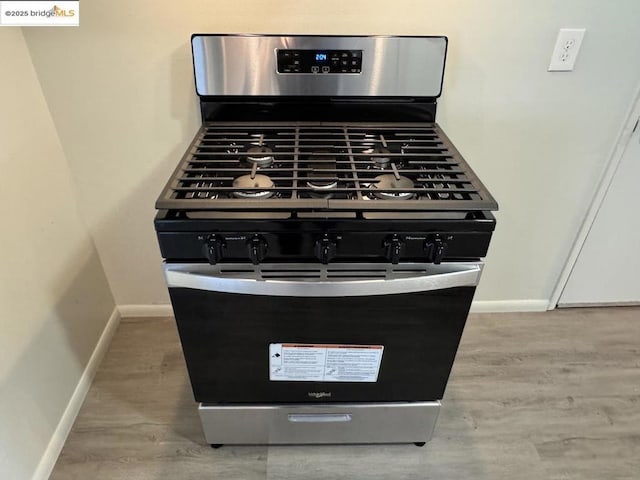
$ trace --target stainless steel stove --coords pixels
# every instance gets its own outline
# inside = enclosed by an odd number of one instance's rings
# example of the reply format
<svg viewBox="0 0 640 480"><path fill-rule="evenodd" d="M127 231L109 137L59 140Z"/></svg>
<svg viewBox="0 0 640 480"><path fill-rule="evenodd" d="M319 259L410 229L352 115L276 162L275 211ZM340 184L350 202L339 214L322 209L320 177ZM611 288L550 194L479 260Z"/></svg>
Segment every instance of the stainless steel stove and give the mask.
<svg viewBox="0 0 640 480"><path fill-rule="evenodd" d="M354 443L407 442L422 445L431 438L442 399L495 224L496 202L435 121L444 72L447 44L446 37L268 36L193 35L192 40L195 82L204 123L157 200L156 228L167 281L194 394L199 409L207 442L215 446L234 443Z"/></svg>

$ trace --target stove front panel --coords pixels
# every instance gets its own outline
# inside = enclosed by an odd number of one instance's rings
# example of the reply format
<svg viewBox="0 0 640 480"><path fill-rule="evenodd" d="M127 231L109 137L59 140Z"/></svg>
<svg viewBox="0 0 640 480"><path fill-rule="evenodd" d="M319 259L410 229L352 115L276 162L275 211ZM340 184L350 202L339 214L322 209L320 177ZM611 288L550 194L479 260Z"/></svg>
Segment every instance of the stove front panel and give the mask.
<svg viewBox="0 0 640 480"><path fill-rule="evenodd" d="M382 232L342 232L336 229L324 231L318 228L316 231L302 232L296 231L272 232L266 231L219 233L213 230L200 232L158 232L159 243L163 257L176 261L208 261L211 242L216 241L220 246L219 262L246 262L251 260L251 243L257 239L264 244L263 262L313 262L319 260L318 245L325 239L335 244L332 260L341 262L358 261L385 262L391 260L390 246L393 241L399 242L398 260L404 262L433 262L435 242L440 241L447 244L441 260L472 258L481 258L486 255L491 237L491 232L445 232L436 230L430 231L402 232L398 230Z"/></svg>
<svg viewBox="0 0 640 480"><path fill-rule="evenodd" d="M211 279L212 288L199 288L198 278L178 271L177 282L184 281L181 287L171 286L169 290L195 398L200 402L217 404L246 403L404 402L442 399L479 276L479 268L432 276L393 282L366 277L376 276L363 267L360 274L363 281L313 281L301 271L298 282L273 277L268 281L240 281L228 283L240 293L213 290L219 279ZM298 359L300 370L308 369L295 379L295 370L286 377L274 376L272 356L277 347L283 345L325 348L347 345L364 348L383 347L377 373L364 373L360 379L328 377L321 372L307 373L317 358ZM354 361L344 357L345 366ZM230 290L220 283L220 290ZM285 296L289 287L292 296ZM370 368L356 365L352 368Z"/></svg>

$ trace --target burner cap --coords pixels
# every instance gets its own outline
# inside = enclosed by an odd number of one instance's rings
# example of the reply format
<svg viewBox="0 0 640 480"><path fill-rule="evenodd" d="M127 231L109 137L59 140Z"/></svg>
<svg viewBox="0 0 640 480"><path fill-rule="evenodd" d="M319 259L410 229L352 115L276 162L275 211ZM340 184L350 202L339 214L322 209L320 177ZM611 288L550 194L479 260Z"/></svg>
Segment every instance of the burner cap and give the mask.
<svg viewBox="0 0 640 480"><path fill-rule="evenodd" d="M253 179L250 175L244 175L235 179L232 184L234 188L244 189L245 188L250 189L273 188L274 186L273 182L267 175L257 174ZM263 199L272 197L275 192L267 190L240 190L232 192L234 196L239 198L258 199Z"/></svg>
<svg viewBox="0 0 640 480"><path fill-rule="evenodd" d="M370 160L377 166L383 168L387 167L391 162L391 158L386 154L390 154L390 151L384 147L377 147L370 148L363 151L364 154L371 155Z"/></svg>
<svg viewBox="0 0 640 480"><path fill-rule="evenodd" d="M312 189L316 191L320 191L333 189L338 186L338 181L322 181L314 180L312 181L307 181L307 186Z"/></svg>
<svg viewBox="0 0 640 480"><path fill-rule="evenodd" d="M274 160L272 149L263 145L257 145L249 148L247 152L246 161L252 164L255 164L261 167L268 166L272 164Z"/></svg>
<svg viewBox="0 0 640 480"><path fill-rule="evenodd" d="M313 181L307 181L307 186L313 190L309 195L313 198L332 198L333 196L331 189L337 188L339 182L335 181L319 181L315 180Z"/></svg>
<svg viewBox="0 0 640 480"><path fill-rule="evenodd" d="M327 197L331 194L324 191L333 189L338 186L338 181L333 179L327 180L320 180L324 177L334 177L335 173L332 171L336 169L336 157L326 150L319 150L314 152L314 156L310 156L308 160L312 161L307 166L313 170L308 176L309 180L306 182L307 186L316 192L323 194L317 198Z"/></svg>
<svg viewBox="0 0 640 480"><path fill-rule="evenodd" d="M386 174L375 177L376 182L371 185L373 190L384 190L397 189L397 192L388 192L378 191L373 194L378 198L382 199L401 200L406 200L414 198L415 194L411 192L402 191L402 189L414 189L414 182L407 177L401 176L399 180L392 174Z"/></svg>

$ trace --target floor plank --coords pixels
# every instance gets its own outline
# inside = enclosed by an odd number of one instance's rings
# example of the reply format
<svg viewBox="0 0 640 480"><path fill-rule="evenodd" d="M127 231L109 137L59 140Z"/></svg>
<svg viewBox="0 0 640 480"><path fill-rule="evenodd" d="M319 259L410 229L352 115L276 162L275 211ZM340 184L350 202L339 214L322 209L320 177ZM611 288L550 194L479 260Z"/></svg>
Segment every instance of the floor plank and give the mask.
<svg viewBox="0 0 640 480"><path fill-rule="evenodd" d="M125 320L121 323L52 474L51 479L246 479L459 479L547 479L556 480L593 479L628 480L640 478L640 307L571 309L541 313L477 314L469 319L452 374L433 442L422 448L401 445L229 447L213 450L204 442L173 318Z"/></svg>

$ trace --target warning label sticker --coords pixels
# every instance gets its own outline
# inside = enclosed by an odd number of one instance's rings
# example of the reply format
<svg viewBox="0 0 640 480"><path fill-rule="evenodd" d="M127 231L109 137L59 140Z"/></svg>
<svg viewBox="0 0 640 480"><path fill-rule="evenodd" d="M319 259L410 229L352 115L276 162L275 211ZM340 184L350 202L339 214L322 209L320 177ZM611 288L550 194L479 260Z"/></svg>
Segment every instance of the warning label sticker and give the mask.
<svg viewBox="0 0 640 480"><path fill-rule="evenodd" d="M329 382L377 382L384 347L380 345L305 344L280 343L269 345L270 381L306 381Z"/></svg>

